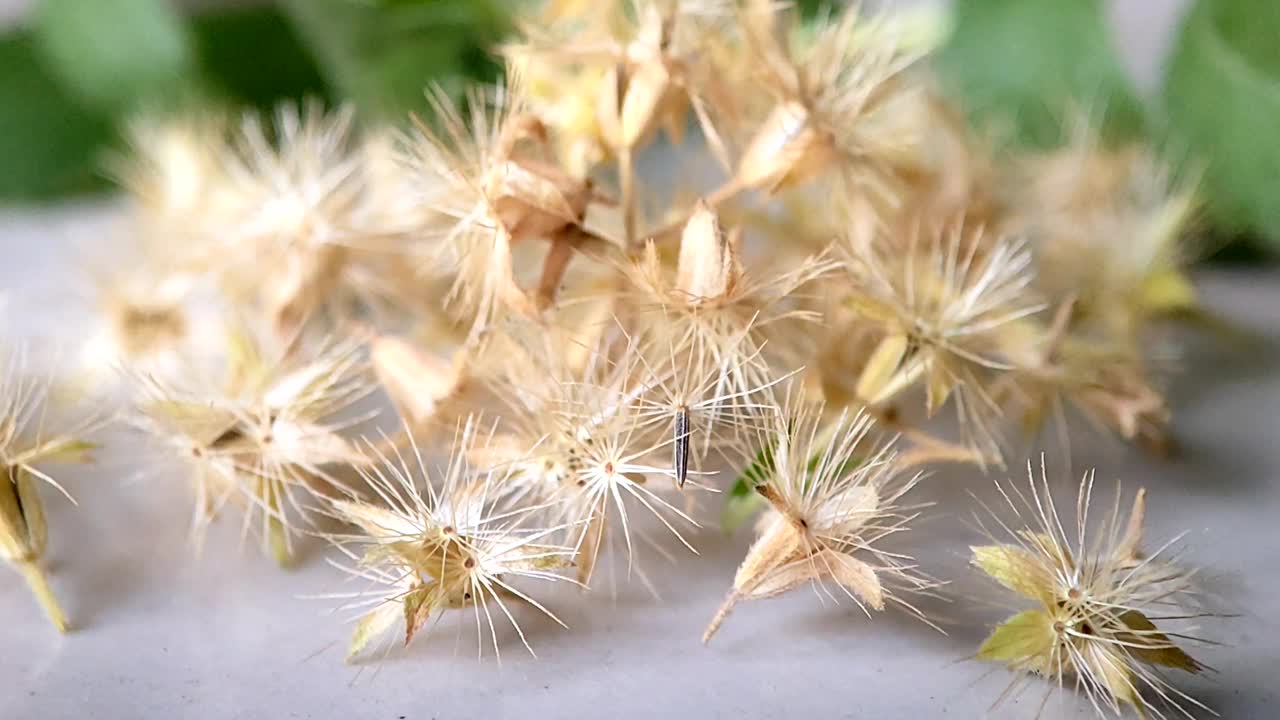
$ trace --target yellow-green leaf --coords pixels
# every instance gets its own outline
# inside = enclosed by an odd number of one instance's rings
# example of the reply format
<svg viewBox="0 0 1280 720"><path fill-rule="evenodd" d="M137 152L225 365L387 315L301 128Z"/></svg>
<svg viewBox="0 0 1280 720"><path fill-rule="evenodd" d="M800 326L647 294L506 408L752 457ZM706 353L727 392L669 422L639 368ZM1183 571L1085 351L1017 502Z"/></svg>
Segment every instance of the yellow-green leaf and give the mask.
<svg viewBox="0 0 1280 720"><path fill-rule="evenodd" d="M1203 669L1202 665L1177 646L1164 634L1159 632L1154 624L1141 612L1131 609L1120 616L1121 622L1135 633L1119 633L1119 639L1124 642L1129 653L1142 662L1174 668L1195 674ZM1134 647L1138 645L1145 645L1148 647Z"/></svg>
<svg viewBox="0 0 1280 720"><path fill-rule="evenodd" d="M1141 700L1136 691L1129 665L1120 655L1118 650L1101 643L1090 643L1086 651L1093 656L1089 662L1095 669L1099 681L1108 689L1118 702L1141 708Z"/></svg>
<svg viewBox="0 0 1280 720"><path fill-rule="evenodd" d="M927 412L931 416L937 412L946 402L956 385L955 378L950 373L943 371L936 371L929 374L927 386Z"/></svg>
<svg viewBox="0 0 1280 720"><path fill-rule="evenodd" d="M369 643L388 630L397 620L401 614L401 608L395 602L386 602L362 617L355 627L348 649L347 659L351 660L361 652Z"/></svg>
<svg viewBox="0 0 1280 720"><path fill-rule="evenodd" d="M33 559L37 559L42 555L47 544L48 531L42 503L37 490L34 476L28 471L18 467L15 471L15 485L21 511L26 524L28 540L28 551Z"/></svg>
<svg viewBox="0 0 1280 720"><path fill-rule="evenodd" d="M1041 554L1053 558L1059 569L1072 570L1076 567L1069 549L1061 543L1056 541L1050 534L1024 529L1018 533L1026 542L1038 549Z"/></svg>
<svg viewBox="0 0 1280 720"><path fill-rule="evenodd" d="M1193 310L1198 304L1197 292L1189 279L1177 269L1169 269L1154 274L1147 278L1141 287L1143 308L1146 312L1159 314Z"/></svg>
<svg viewBox="0 0 1280 720"><path fill-rule="evenodd" d="M1031 553L1019 547L1010 545L971 546L972 558L970 562L1002 585L1027 598L1041 600L1052 595L1051 579L1044 576L1041 565Z"/></svg>
<svg viewBox="0 0 1280 720"><path fill-rule="evenodd" d="M437 583L433 581L417 587L403 596L403 615L405 623L405 645L409 644L416 633L440 607L442 603Z"/></svg>
<svg viewBox="0 0 1280 720"><path fill-rule="evenodd" d="M46 462L77 463L86 463L92 461L91 452L99 447L97 443L69 438L58 438L46 442L24 454L24 460L31 463Z"/></svg>
<svg viewBox="0 0 1280 720"><path fill-rule="evenodd" d="M22 472L17 467L0 467L0 556L9 561L23 561L29 557L29 534L22 506L17 489L17 473Z"/></svg>
<svg viewBox="0 0 1280 720"><path fill-rule="evenodd" d="M1013 616L999 625L982 644L977 655L979 659L1010 663L1015 663L1048 656L1056 640L1051 618L1041 610L1028 610Z"/></svg>
<svg viewBox="0 0 1280 720"><path fill-rule="evenodd" d="M895 334L884 337L868 359L858 380L855 391L860 399L873 405L883 401L891 394L887 390L903 361L908 349L908 338L901 334Z"/></svg>

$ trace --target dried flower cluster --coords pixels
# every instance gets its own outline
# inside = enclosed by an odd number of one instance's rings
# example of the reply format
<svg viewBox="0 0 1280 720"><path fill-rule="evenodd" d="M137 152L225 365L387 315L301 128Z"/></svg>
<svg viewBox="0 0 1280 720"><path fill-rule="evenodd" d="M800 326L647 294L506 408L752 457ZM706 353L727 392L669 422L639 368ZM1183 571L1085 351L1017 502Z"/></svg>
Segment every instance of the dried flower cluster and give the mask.
<svg viewBox="0 0 1280 720"><path fill-rule="evenodd" d="M1090 134L1045 156L997 156L933 87L926 47L906 43L891 17L868 17L853 8L804 26L793 9L772 0L550 1L523 17L501 85L469 91L460 103L431 88L432 112L403 131L357 126L351 111L284 107L272 122L204 120L138 124L131 158L119 163L143 260L104 286L101 327L86 361L125 369L129 423L185 468L192 485L194 536L229 510L283 564L303 534L330 538L368 589L343 596L362 613L349 649L354 656L399 625L406 643L451 609L474 617L480 645L499 646L498 624L518 625L527 605L552 617L541 580L595 587L601 567L656 585L642 550L696 552L702 493L737 478L727 502L761 512L754 541L703 638L709 640L735 605L812 584L822 598L847 598L869 614L892 604L929 623L912 599L939 587L911 561L909 530L923 508L924 466L955 462L999 469L1012 449L1073 410L1124 438L1165 447L1169 418L1149 350L1158 319L1195 306L1181 248L1193 194L1141 147L1107 148ZM1152 607L1189 588L1190 574L1139 552L1142 495L1125 534L1098 548L1084 543L1090 480L1083 490L1078 544L1064 534L1045 488L1032 488L1033 529L1013 531L1011 544L974 548L976 565L1037 606L1002 624L979 655L1080 686L1099 711L1180 698L1149 666L1200 669L1155 623ZM34 487L43 461L79 458L77 433L42 433L38 387L16 378L12 361L0 375L0 549L28 578L59 626L64 624L37 564L46 532ZM400 416L397 431L376 435L364 399L379 391ZM637 159L656 142L674 147L678 160L663 173L639 173ZM714 190L682 184L678 166L721 172ZM695 119L703 145L685 144L686 126Z"/></svg>
<svg viewBox="0 0 1280 720"><path fill-rule="evenodd" d="M1122 705L1132 706L1141 717L1191 716L1189 708L1209 709L1172 686L1159 671L1170 668L1196 674L1206 668L1181 648L1177 641L1199 641L1188 628L1176 633L1158 628L1156 622L1187 628L1187 623L1208 615L1195 602L1191 571L1177 565L1170 542L1149 555L1142 548L1146 490L1138 490L1128 519L1121 530L1119 492L1112 513L1097 527L1090 527L1089 512L1094 483L1092 471L1082 479L1075 509L1076 526L1069 532L1056 507L1042 463L1038 482L1033 470L1028 493L1014 486L1002 492L1014 515L1031 526L1011 529L1001 521L1009 542L972 548L972 563L996 581L1035 606L1004 621L981 646L979 658L1007 663L1012 669L1046 676L1060 686L1070 682L1083 692L1098 714L1119 713Z"/></svg>

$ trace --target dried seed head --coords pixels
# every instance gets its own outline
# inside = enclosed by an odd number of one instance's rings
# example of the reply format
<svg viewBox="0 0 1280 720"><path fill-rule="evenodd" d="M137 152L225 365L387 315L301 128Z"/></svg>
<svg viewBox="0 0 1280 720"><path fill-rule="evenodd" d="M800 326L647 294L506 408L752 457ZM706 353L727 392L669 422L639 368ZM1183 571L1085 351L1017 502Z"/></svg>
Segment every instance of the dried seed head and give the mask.
<svg viewBox="0 0 1280 720"><path fill-rule="evenodd" d="M346 428L367 419L367 415L339 421L339 414L371 392L359 354L359 343L350 341L322 347L311 357L295 352L289 353L249 332L237 329L228 336L228 355L222 378L213 379L190 376L181 381L139 377L133 424L163 445L189 468L196 496L191 534L198 546L208 526L228 500L244 506L243 533L248 534L256 524L264 546L282 565L290 561L297 522L309 516L301 500L311 492L345 485L330 469L359 462L360 457L340 433Z"/></svg>
<svg viewBox="0 0 1280 720"><path fill-rule="evenodd" d="M465 116L442 91L436 88L431 97L440 132L419 121L405 161L416 174L422 202L445 219L440 227L429 230L436 243L426 262L453 269L456 279L450 297L460 301L472 319L473 338L492 325L503 309L529 316L537 314L537 302L517 284L512 255L513 244L532 239L545 239L553 245L545 260L541 285L547 294L553 293L573 251L583 242L582 222L594 194L590 182L572 177L557 166L548 149L545 126L527 110L523 79L510 67L506 85L499 86L491 99L478 92L469 93Z"/></svg>
<svg viewBox="0 0 1280 720"><path fill-rule="evenodd" d="M86 375L79 380L87 386L109 386L119 379L120 368L166 376L185 372L193 357L216 355L220 351L221 305L209 285L198 276L179 269L180 260L170 252L157 252L150 248L125 248L113 243L110 257L104 257L100 248L85 248L83 269L85 300L93 305L92 323L81 347L77 371Z"/></svg>
<svg viewBox="0 0 1280 720"><path fill-rule="evenodd" d="M844 267L852 289L847 301L871 326L883 333L881 341L865 364L857 383L857 395L870 406L881 406L913 387L924 386L931 415L953 396L967 440L991 459L998 459L1001 451L993 423L1001 414L990 388L994 375L1031 361L1024 331L1027 320L1043 308L1028 291L1032 280L1032 256L1020 242L988 238L980 230L952 224L929 227L916 223L905 228L902 238L851 234L844 248Z"/></svg>
<svg viewBox="0 0 1280 720"><path fill-rule="evenodd" d="M744 445L743 456L753 463L746 475L755 483L755 490L769 502L770 509L760 525L759 535L735 575L732 590L702 637L708 642L737 601L778 596L808 581L833 602L841 592L864 610L882 610L889 600L922 617L917 609L894 593L894 588L909 592L926 591L933 583L915 573L907 557L885 551L878 543L890 535L904 531L915 516L898 502L919 480L895 478L892 451L886 446L870 447L866 439L873 421L862 412L851 417L845 410L830 422L823 422L821 407L807 405L801 396L791 393L763 428L755 442ZM833 581L838 588L834 593L824 582Z"/></svg>
<svg viewBox="0 0 1280 720"><path fill-rule="evenodd" d="M637 415L643 429L657 445L670 444L677 485L682 488L691 475L700 473L707 456L713 451L724 454L758 423L761 412L772 409L770 392L776 384L788 381L794 373L785 374L773 380L742 390L729 388L723 368L689 355L687 348L656 342L637 349L636 357L643 365L643 372L637 376ZM756 362L756 358L747 358L748 362Z"/></svg>
<svg viewBox="0 0 1280 720"><path fill-rule="evenodd" d="M566 367L556 342L544 338L544 345L516 359L498 391L510 404L511 433L499 437L512 470L508 481L511 492L532 502L550 502L556 523L574 528L568 543L575 548L579 581L588 584L600 553L613 545L616 527L626 548L629 573L636 563L634 534L644 532L630 520L637 505L650 513L683 545L694 550L677 526L698 524L663 496L675 486L661 481L676 479L670 436L657 437L646 423L652 419L639 398L652 387L640 371L640 360L633 345L626 345L617 360L611 361L602 350L592 350L585 367L578 372Z"/></svg>
<svg viewBox="0 0 1280 720"><path fill-rule="evenodd" d="M714 369L720 376L716 388L741 398L777 380L799 365L807 347L803 325L816 320L818 315L799 306L795 297L803 287L834 270L836 264L823 254L805 259L794 269L759 277L744 269L736 233L722 234L713 212L701 205L685 228L674 279L669 278L654 243L649 243L642 258L623 267L629 282L624 299L634 315L634 333L641 342L673 354L697 377Z"/></svg>
<svg viewBox="0 0 1280 720"><path fill-rule="evenodd" d="M361 297L377 291L354 282L360 275L353 272L353 253L364 237L366 173L351 132L354 112L349 106L327 116L318 104L280 107L270 133L254 115L243 122L235 153L227 159L228 175L240 202L233 215L225 218L225 232L232 259L254 263L251 270L237 264L225 269L230 279L250 279L266 314L284 338L290 336L320 309L343 310L349 296Z"/></svg>
<svg viewBox="0 0 1280 720"><path fill-rule="evenodd" d="M1196 310L1196 291L1184 271L1191 254L1185 240L1197 207L1195 176L1177 178L1148 148L1137 146L1105 149L1094 131L1082 122L1071 145L1025 162L1014 204L1020 211L1015 217L1035 243L1040 262L1056 270L1037 281L1049 298L1074 297L1073 330L1088 332L1129 349L1142 344L1141 332L1153 316Z"/></svg>
<svg viewBox="0 0 1280 720"><path fill-rule="evenodd" d="M468 467L462 456L487 442L487 435L469 418L456 439L459 450L449 462L443 478L433 480L415 443L411 457L388 457L370 445L379 462L361 471L377 499L375 503L355 497L331 500L331 515L355 526L355 533L330 536L341 551L356 563L343 569L378 586L369 591L353 594L348 608L376 606L361 617L347 653L350 660L360 654L369 644L403 619L406 645L431 621L450 608L475 614L478 651L484 652L486 626L494 651L501 656L492 608L496 608L509 622L530 654L534 654L507 602L514 600L534 607L563 626L563 622L518 586L521 579L554 581L566 579L554 572L570 564L573 550L550 542L564 528L537 525L542 507L535 505L511 506L504 501L504 474L500 471L478 472Z"/></svg>
<svg viewBox="0 0 1280 720"><path fill-rule="evenodd" d="M1009 397L1008 407L1021 413L1025 431L1034 434L1052 420L1056 422L1066 444L1066 408L1074 408L1100 428L1107 428L1128 440L1136 440L1158 452L1168 448L1168 430L1171 414L1162 392L1152 383L1144 359L1092 338L1072 334L1065 316L1073 311L1072 304L1059 307L1038 361L1001 379Z"/></svg>
<svg viewBox="0 0 1280 720"><path fill-rule="evenodd" d="M144 234L170 239L185 238L199 242L220 231L219 220L233 199L221 166L221 155L226 152L227 135L221 121L213 120L143 118L132 122L128 129L130 152L127 158L118 158L113 163L114 174L131 194Z"/></svg>
<svg viewBox="0 0 1280 720"><path fill-rule="evenodd" d="M1076 503L1076 525L1070 535L1051 494L1042 457L1039 478L1028 463L1031 493L998 487L1019 523L1012 528L996 518L1009 541L973 548L973 564L1002 585L1035 605L1003 622L984 643L977 657L1008 664L1012 670L1043 675L1060 686L1071 678L1100 716L1120 712L1122 705L1131 705L1143 716L1165 717L1160 706L1190 718L1186 704L1205 709L1203 705L1172 687L1159 671L1167 667L1197 673L1204 667L1184 652L1172 638L1195 640L1191 635L1158 630L1154 621L1185 624L1187 620L1205 616L1189 604L1193 591L1190 572L1177 566L1169 544L1148 555L1141 548L1146 493L1139 490L1127 522L1121 518L1119 490L1112 511L1098 527L1089 527L1089 512L1094 482L1093 471L1083 477Z"/></svg>
<svg viewBox="0 0 1280 720"><path fill-rule="evenodd" d="M370 349L371 363L378 379L407 425L420 427L429 422L442 419L437 416L442 407L461 392L464 381L465 372L459 363L463 358L461 354L450 362L418 350L399 337L382 336L372 340Z"/></svg>
<svg viewBox="0 0 1280 720"><path fill-rule="evenodd" d="M846 10L838 22L825 26L805 45L788 42L789 33L770 23L759 22L766 13L757 10L742 26L777 103L753 134L738 165L737 181L744 186L774 191L830 173L850 190L868 191L891 203L894 174L911 157L913 138L904 137L897 116L902 99L909 98L913 88L900 77L916 58L900 50L892 38L872 32L853 32L864 21L855 5Z"/></svg>
<svg viewBox="0 0 1280 720"><path fill-rule="evenodd" d="M509 57L552 67L579 69L576 76L597 80L589 95L595 110L595 129L607 150L616 154L638 147L658 125L668 128L677 142L682 137L684 120L691 104L699 101L700 78L696 77L696 53L703 49L709 35L719 32L732 11L732 3L725 0L687 0L665 1L637 0L623 3L604 3L590 8L580 7L566 12L574 19L557 21L548 33L543 17L523 24L524 42L503 48ZM558 125L564 132L570 128Z"/></svg>

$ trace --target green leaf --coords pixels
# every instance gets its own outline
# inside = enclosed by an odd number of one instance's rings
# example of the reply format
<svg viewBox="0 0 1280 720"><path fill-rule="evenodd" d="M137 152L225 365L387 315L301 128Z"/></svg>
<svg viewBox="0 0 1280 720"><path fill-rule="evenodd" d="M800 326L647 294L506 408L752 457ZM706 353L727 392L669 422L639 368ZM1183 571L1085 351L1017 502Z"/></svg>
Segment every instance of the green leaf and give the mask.
<svg viewBox="0 0 1280 720"><path fill-rule="evenodd" d="M1009 663L1025 661L1034 658L1048 657L1056 640L1050 617L1040 610L1028 610L1013 616L997 627L983 643L976 656L980 659Z"/></svg>
<svg viewBox="0 0 1280 720"><path fill-rule="evenodd" d="M1044 585L1038 557L1025 549L1014 545L971 546L971 564L977 567L997 582L1025 597L1032 599L1044 599L1051 589Z"/></svg>
<svg viewBox="0 0 1280 720"><path fill-rule="evenodd" d="M40 51L50 70L71 94L89 107L107 111L131 108L141 102L168 105L176 98L184 96L197 76L197 67L183 19L173 4L163 0L44 0L36 8L33 27Z"/></svg>
<svg viewBox="0 0 1280 720"><path fill-rule="evenodd" d="M343 94L355 101L365 114L376 118L400 120L409 112L422 112L428 109L423 90L433 81L450 88L463 77L492 77L497 69L482 51L498 40L505 26L504 15L495 3L477 0L402 0L361 3L350 0L282 0L281 6L301 36L310 44L325 75Z"/></svg>
<svg viewBox="0 0 1280 720"><path fill-rule="evenodd" d="M722 528L726 535L731 535L744 523L761 510L766 507L767 503L764 498L754 491L754 486L742 477L739 478L726 496L722 508L720 520Z"/></svg>
<svg viewBox="0 0 1280 720"><path fill-rule="evenodd" d="M0 199L31 201L107 189L110 185L100 172L102 156L119 141L114 126L122 114L136 111L134 100L168 108L207 89L234 105L249 104L268 110L283 99L331 95L315 64L278 11L270 8L246 8L200 14L190 20L191 51L208 82L187 78L187 86L162 101L144 94L125 101L133 89L102 105L70 89L69 78L52 70L62 66L50 56L48 36L22 31L0 37L0 156L5 159L5 172L0 177ZM103 91L110 93L137 87L136 82L117 83L114 79Z"/></svg>
<svg viewBox="0 0 1280 720"><path fill-rule="evenodd" d="M725 498L721 514L721 525L724 532L731 535L748 519L767 506L767 501L754 489L769 480L775 472L772 446L766 446L758 452L752 462L739 475L730 491ZM840 476L862 464L862 457L855 456L846 459L839 469ZM807 468L811 473L817 468L822 458L822 451L818 450L808 461Z"/></svg>
<svg viewBox="0 0 1280 720"><path fill-rule="evenodd" d="M1110 137L1127 137L1139 133L1144 126L1143 110L1110 42L1100 0L957 0L954 5L954 30L936 59L941 77L981 124L1011 132L1014 139L1028 146L1046 148L1058 145L1065 139L1066 121L1072 111L1088 111Z"/></svg>
<svg viewBox="0 0 1280 720"><path fill-rule="evenodd" d="M755 487L767 481L774 474L772 446L766 446L759 451L753 460L739 475L729 493L726 495L721 514L721 527L728 536L732 534L752 516L767 506L767 502L755 491Z"/></svg>
<svg viewBox="0 0 1280 720"><path fill-rule="evenodd" d="M63 195L106 188L107 182L97 173L95 151L113 138L112 122L103 114L84 110L64 92L39 61L32 38L27 34L12 34L0 39L0 156L4 163L0 178L0 200L44 200Z"/></svg>
<svg viewBox="0 0 1280 720"><path fill-rule="evenodd" d="M197 15L190 20L193 45L199 63L217 92L227 95L232 102L251 105L261 110L271 110L283 100L316 97L331 99L332 94L314 60L283 15L272 7L247 7Z"/></svg>
<svg viewBox="0 0 1280 720"><path fill-rule="evenodd" d="M1275 191L1275 180L1280 177L1280 42L1280 4L1269 0L1201 0L1185 19L1169 62L1163 93L1175 146L1182 145L1206 166L1204 187L1210 211L1219 227L1234 232L1252 230L1267 240L1273 248L1280 248L1280 194Z"/></svg>

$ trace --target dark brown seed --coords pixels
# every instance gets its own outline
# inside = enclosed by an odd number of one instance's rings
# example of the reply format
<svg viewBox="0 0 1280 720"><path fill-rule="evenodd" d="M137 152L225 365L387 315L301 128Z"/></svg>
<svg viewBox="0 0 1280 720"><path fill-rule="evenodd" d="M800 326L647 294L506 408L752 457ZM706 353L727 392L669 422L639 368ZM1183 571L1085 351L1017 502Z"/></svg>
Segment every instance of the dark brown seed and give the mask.
<svg viewBox="0 0 1280 720"><path fill-rule="evenodd" d="M690 422L689 411L687 407L677 410L674 425L674 463L678 487L683 488L687 478L689 456L690 452Z"/></svg>

